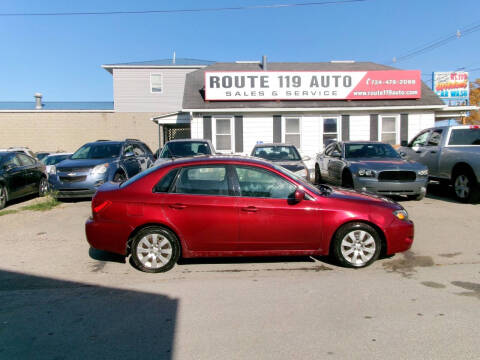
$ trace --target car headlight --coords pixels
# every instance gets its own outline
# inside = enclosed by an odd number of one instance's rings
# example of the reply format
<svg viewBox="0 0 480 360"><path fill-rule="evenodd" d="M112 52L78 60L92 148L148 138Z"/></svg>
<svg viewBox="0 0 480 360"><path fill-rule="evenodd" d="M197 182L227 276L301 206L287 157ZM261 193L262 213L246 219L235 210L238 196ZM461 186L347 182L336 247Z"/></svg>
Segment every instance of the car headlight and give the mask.
<svg viewBox="0 0 480 360"><path fill-rule="evenodd" d="M55 175L56 173L56 166L54 165L48 165L47 164L46 169L47 174Z"/></svg>
<svg viewBox="0 0 480 360"><path fill-rule="evenodd" d="M297 176L305 178L307 177L307 171L304 167L303 169L296 171L294 174Z"/></svg>
<svg viewBox="0 0 480 360"><path fill-rule="evenodd" d="M397 210L393 212L394 216L400 220L407 221L408 221L408 214L406 210Z"/></svg>
<svg viewBox="0 0 480 360"><path fill-rule="evenodd" d="M358 175L364 177L375 177L375 171L367 169L359 169L358 171Z"/></svg>
<svg viewBox="0 0 480 360"><path fill-rule="evenodd" d="M418 171L418 175L421 176L428 176L428 169L426 169Z"/></svg>
<svg viewBox="0 0 480 360"><path fill-rule="evenodd" d="M109 165L108 163L104 163L106 164L101 164L96 166L91 170L91 174L94 175L102 174L106 173L107 169Z"/></svg>

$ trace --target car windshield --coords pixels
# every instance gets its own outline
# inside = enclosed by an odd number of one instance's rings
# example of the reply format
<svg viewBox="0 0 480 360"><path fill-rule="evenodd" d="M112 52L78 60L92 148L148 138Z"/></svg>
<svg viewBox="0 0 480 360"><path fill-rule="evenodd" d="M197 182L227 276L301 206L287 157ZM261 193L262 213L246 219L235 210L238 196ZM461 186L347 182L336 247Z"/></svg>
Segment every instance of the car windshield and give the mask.
<svg viewBox="0 0 480 360"><path fill-rule="evenodd" d="M298 152L294 146L260 146L255 148L252 155L258 157L271 161L299 161L301 160L300 156Z"/></svg>
<svg viewBox="0 0 480 360"><path fill-rule="evenodd" d="M83 146L74 153L71 157L71 159L97 159L117 157L119 156L122 147L122 143L94 143L92 144L87 144Z"/></svg>
<svg viewBox="0 0 480 360"><path fill-rule="evenodd" d="M401 158L391 145L387 144L377 143L372 144L368 143L366 144L345 144L345 158L349 159L358 158Z"/></svg>
<svg viewBox="0 0 480 360"><path fill-rule="evenodd" d="M160 158L165 158L188 157L198 155L207 155L211 154L210 148L206 142L191 142L193 141L185 142L170 142L165 145L160 154Z"/></svg>
<svg viewBox="0 0 480 360"><path fill-rule="evenodd" d="M69 155L55 155L53 156L49 156L45 158L44 158L40 161L45 165L54 165L68 158Z"/></svg>

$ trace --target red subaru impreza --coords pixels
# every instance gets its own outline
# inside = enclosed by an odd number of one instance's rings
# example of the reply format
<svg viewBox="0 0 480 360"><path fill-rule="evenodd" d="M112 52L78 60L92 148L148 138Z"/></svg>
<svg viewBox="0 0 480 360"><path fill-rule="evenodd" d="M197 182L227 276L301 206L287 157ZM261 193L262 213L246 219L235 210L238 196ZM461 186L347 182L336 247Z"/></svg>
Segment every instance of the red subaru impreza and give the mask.
<svg viewBox="0 0 480 360"><path fill-rule="evenodd" d="M398 203L356 192L322 186L316 188L282 167L254 158L213 156L175 160L147 170L121 184L108 183L99 188L92 201L92 217L86 221L86 235L91 247L132 257L134 264L144 272L162 272L171 269L181 256L186 258L201 257L297 255L331 255L343 266L360 268L370 264L382 254L391 254L408 250L413 242L414 227L405 210Z"/></svg>

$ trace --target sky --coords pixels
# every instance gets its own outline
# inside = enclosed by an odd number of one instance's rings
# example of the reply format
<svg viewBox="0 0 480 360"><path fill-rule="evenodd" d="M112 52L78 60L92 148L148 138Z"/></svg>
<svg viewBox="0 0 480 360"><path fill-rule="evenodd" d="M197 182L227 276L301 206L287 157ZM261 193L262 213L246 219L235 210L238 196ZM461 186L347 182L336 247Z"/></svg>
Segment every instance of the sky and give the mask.
<svg viewBox="0 0 480 360"><path fill-rule="evenodd" d="M254 0L242 1L196 0L157 1L151 0L84 0L75 2L60 0L39 1L27 0L1 0L0 4L0 101L33 101L34 92L43 92L44 101L113 101L112 75L100 67L105 64L171 58L175 50L177 58L191 58L226 62L240 60L260 60L263 54L272 62L308 62L340 60L371 61L390 65L394 57L398 58L435 40L445 38L471 25L480 24L480 0L371 0L339 4L231 11L168 13L123 15L61 16L1 16L6 13L165 10L306 3L313 0ZM396 68L421 70L424 81L430 80L432 71L449 71L461 68L472 69L471 78L480 77L480 25L478 31L459 37L433 50L394 64Z"/></svg>

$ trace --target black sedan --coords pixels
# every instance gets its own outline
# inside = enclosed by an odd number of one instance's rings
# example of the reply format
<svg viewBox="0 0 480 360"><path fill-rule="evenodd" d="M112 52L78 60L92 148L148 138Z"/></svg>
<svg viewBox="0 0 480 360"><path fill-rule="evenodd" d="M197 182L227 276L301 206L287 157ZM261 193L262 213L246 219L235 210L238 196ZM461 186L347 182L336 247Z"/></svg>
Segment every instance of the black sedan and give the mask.
<svg viewBox="0 0 480 360"><path fill-rule="evenodd" d="M44 197L48 189L48 185L44 165L31 157L19 152L0 152L0 209L5 207L7 201L33 194L37 194Z"/></svg>
<svg viewBox="0 0 480 360"><path fill-rule="evenodd" d="M428 177L428 168L420 163L403 160L390 144L375 142L335 142L328 145L323 153L317 155L315 167L315 183L326 181L330 183L348 188L353 188L358 191L374 193L380 195L406 195L412 199L420 200L425 196Z"/></svg>

